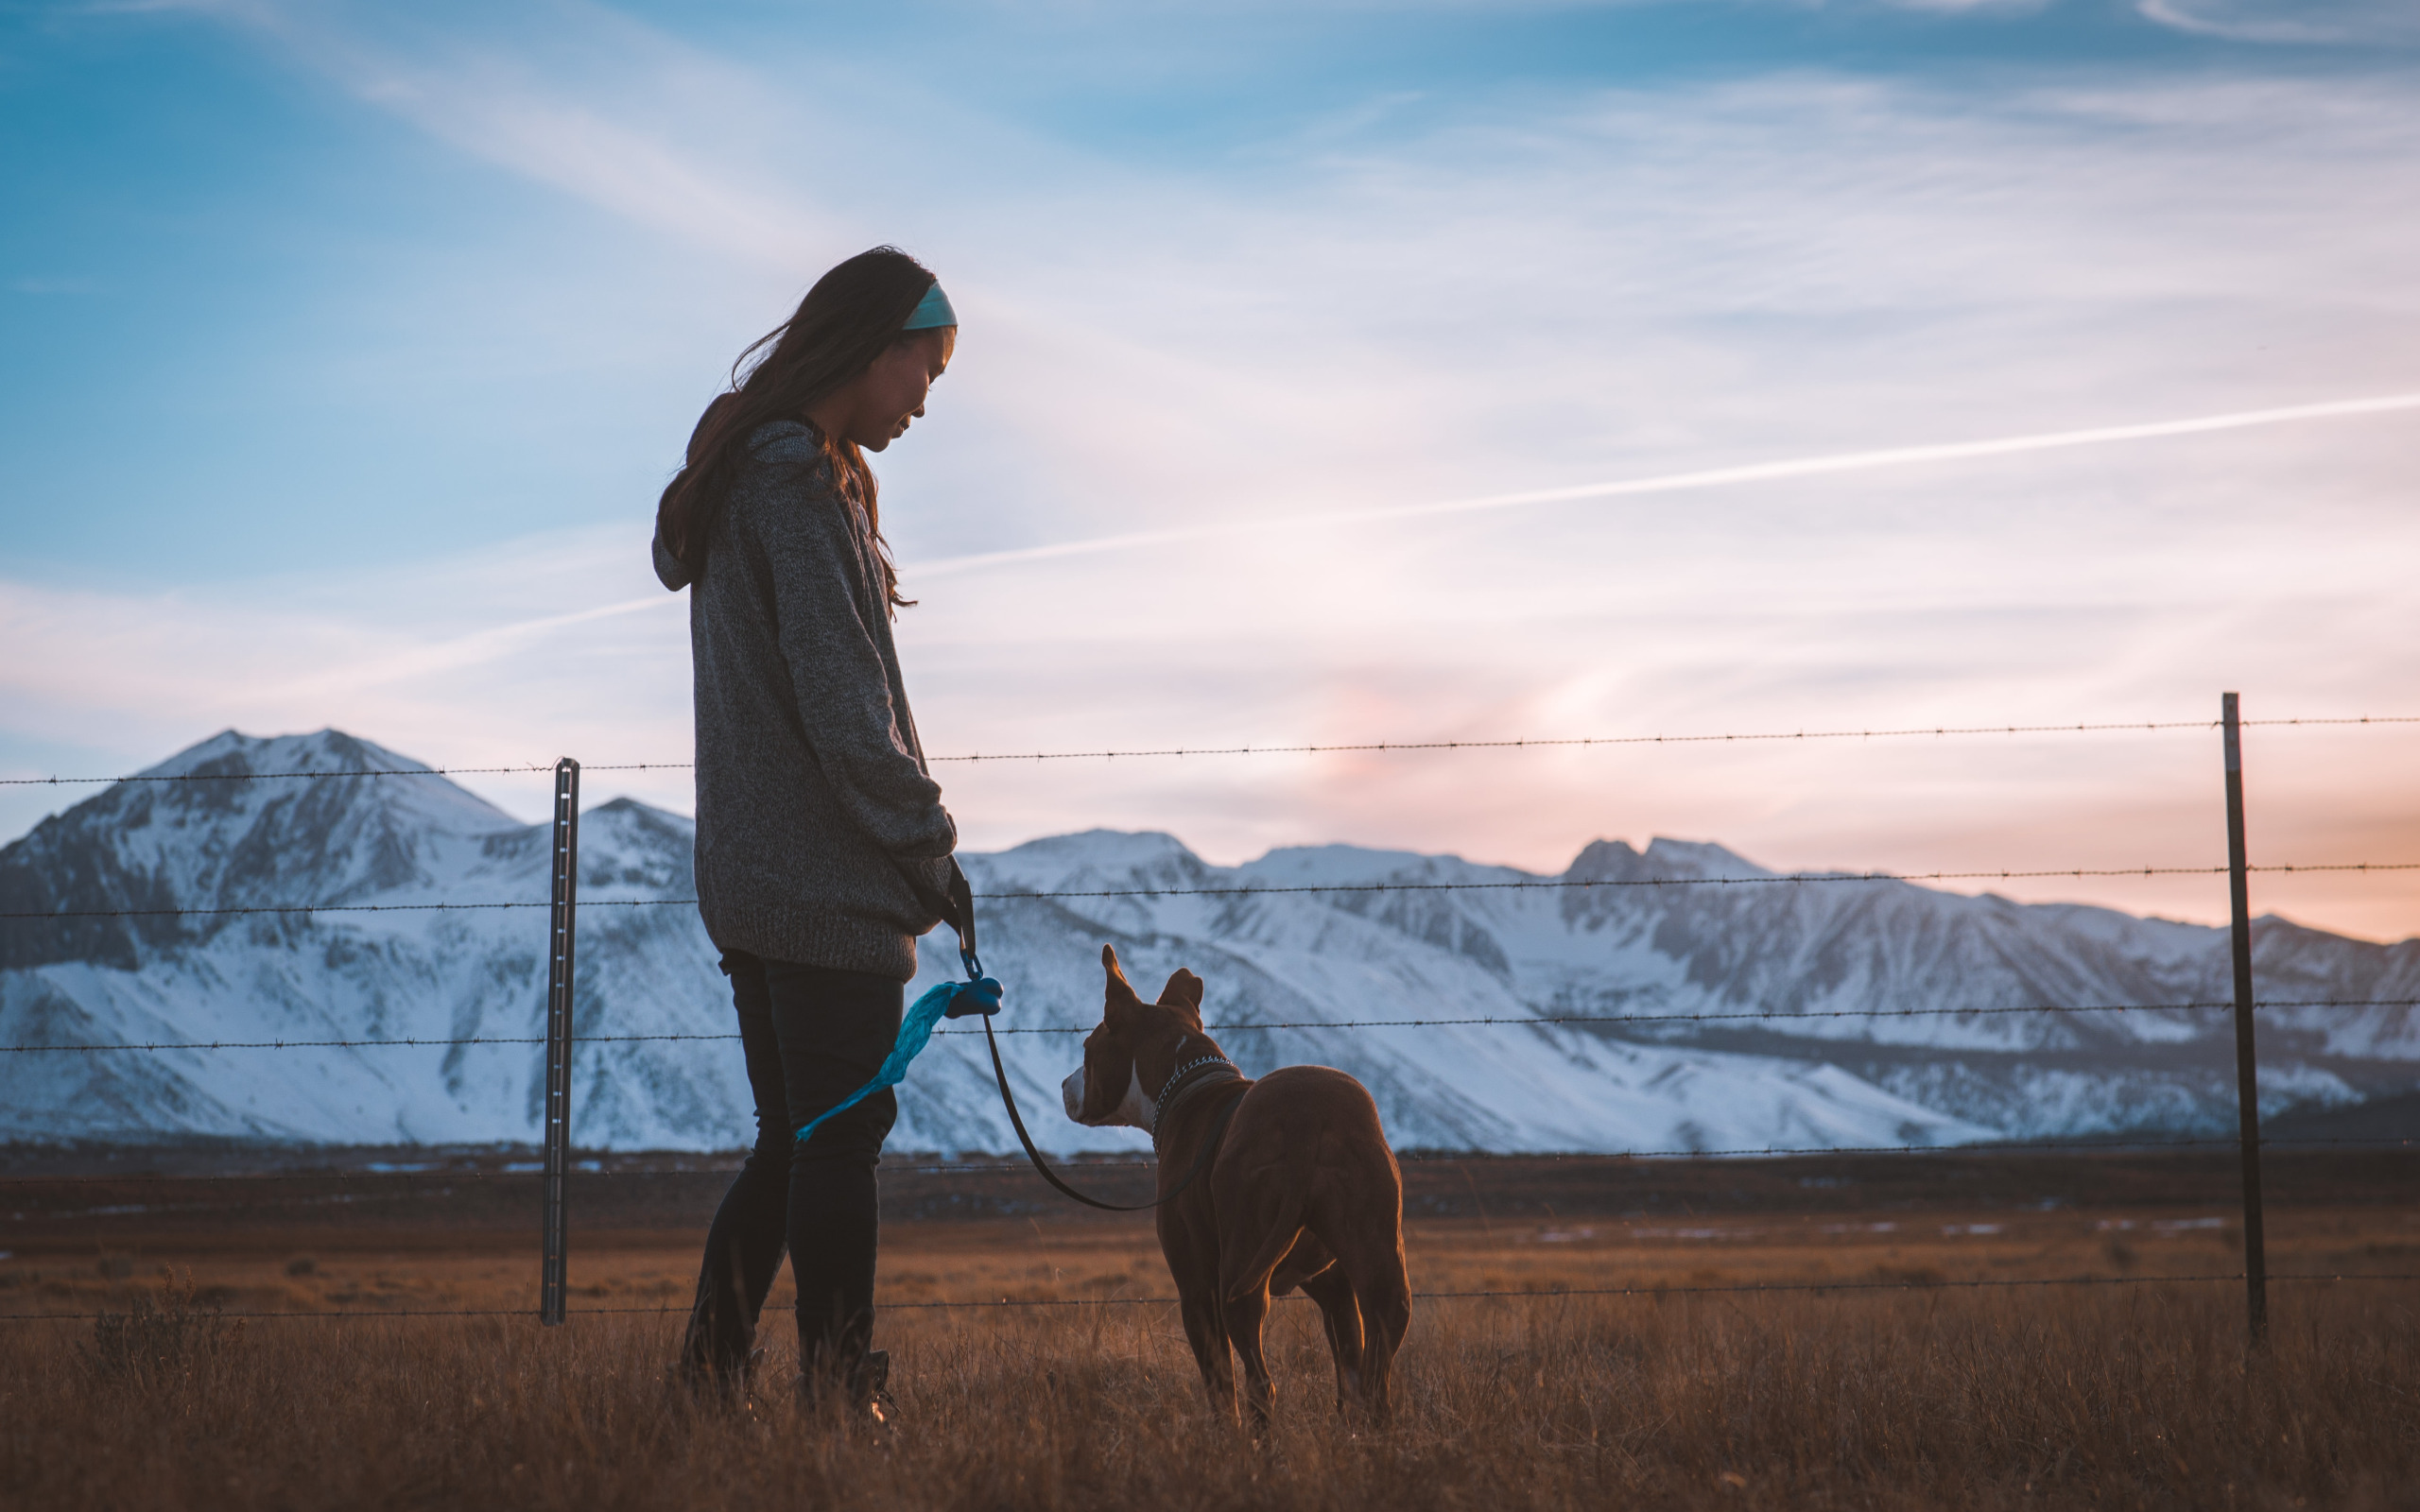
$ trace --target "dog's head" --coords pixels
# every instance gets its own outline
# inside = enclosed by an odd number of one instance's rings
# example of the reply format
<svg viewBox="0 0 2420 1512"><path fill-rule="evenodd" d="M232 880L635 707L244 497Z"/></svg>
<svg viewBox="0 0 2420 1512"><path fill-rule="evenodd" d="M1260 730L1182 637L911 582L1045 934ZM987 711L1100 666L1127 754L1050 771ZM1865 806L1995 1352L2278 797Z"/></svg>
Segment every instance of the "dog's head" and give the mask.
<svg viewBox="0 0 2420 1512"><path fill-rule="evenodd" d="M1150 1129L1153 1089L1164 1087L1186 1036L1201 1034L1203 984L1194 973L1181 969L1171 975L1156 1003L1144 1003L1124 976L1113 946L1104 946L1101 958L1107 976L1103 1020L1085 1039L1082 1062L1062 1086L1067 1116L1078 1123L1092 1125L1124 1125Z"/></svg>

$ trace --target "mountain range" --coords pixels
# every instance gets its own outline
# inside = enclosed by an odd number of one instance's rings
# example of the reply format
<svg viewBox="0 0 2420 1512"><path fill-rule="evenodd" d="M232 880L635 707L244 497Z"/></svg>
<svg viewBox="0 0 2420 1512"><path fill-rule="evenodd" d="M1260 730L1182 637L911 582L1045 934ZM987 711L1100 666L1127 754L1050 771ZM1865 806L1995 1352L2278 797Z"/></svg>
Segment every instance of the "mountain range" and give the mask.
<svg viewBox="0 0 2420 1512"><path fill-rule="evenodd" d="M1371 1087L1397 1146L1497 1151L1817 1148L2227 1131L2235 1123L2232 1018L2223 1008L2006 1013L2019 1007L2224 1002L2231 994L2225 931L2094 908L1968 897L1893 881L1787 882L1712 843L1591 841L1556 878L1441 856L1336 846L1282 849L1237 868L1211 866L1168 834L1092 831L962 858L983 903L985 966L1007 986L1002 1050L1036 1140L1057 1152L1143 1148L1140 1134L1068 1124L1057 1091L1100 1006L1099 945L1113 942L1146 993L1180 965L1204 976L1213 1032L1249 1074L1301 1061L1342 1066ZM543 1033L548 837L406 757L334 730L265 739L222 732L141 775L107 788L0 850L0 914L115 916L0 919L0 1045L162 1045L161 1049L0 1054L0 1141L147 1143L200 1139L351 1144L530 1143L537 1134L543 1086L536 1045L398 1042L528 1039ZM583 1147L714 1149L744 1144L753 1127L737 1044L732 1033L727 985L693 906L690 819L624 799L583 814L572 1136ZM2350 1107L2420 1087L2420 1010L2383 1006L2264 1008L2260 1019L2263 1108ZM2420 939L2378 946L2263 918L2255 924L2256 976L2265 1000L2420 999ZM1013 1149L980 1037L951 1024L908 1076L894 1148L951 1152ZM947 929L925 942L916 993L957 969ZM379 911L169 913L335 905ZM206 1041L288 1041L285 1048L203 1048ZM1499 1020L1371 1027L1383 1020Z"/></svg>

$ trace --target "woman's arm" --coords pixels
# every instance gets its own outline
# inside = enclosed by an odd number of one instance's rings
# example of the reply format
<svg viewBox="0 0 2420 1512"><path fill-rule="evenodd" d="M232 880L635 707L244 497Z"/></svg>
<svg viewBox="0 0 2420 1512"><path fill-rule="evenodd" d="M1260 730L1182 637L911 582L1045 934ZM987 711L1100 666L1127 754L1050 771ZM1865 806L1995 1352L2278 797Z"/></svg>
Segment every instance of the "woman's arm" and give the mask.
<svg viewBox="0 0 2420 1512"><path fill-rule="evenodd" d="M754 512L773 590L778 643L795 686L805 735L821 769L850 816L885 850L903 859L937 859L954 851L957 840L954 822L940 801L940 789L904 740L886 665L861 610L869 594L854 521L846 504L827 493L785 499L779 507Z"/></svg>

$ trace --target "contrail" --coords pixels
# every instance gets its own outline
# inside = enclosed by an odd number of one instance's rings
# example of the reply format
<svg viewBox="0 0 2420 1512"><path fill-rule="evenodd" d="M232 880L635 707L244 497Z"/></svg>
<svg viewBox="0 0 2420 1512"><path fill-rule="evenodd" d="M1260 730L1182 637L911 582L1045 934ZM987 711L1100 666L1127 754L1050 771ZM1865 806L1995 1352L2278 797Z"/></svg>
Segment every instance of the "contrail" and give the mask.
<svg viewBox="0 0 2420 1512"><path fill-rule="evenodd" d="M2420 408L2420 393L2406 393L2178 420L1989 439L1865 451L1430 503L1241 519L912 562L903 569L923 576L1245 533L1462 513L1581 500L1673 492L1748 483L2081 447Z"/></svg>
<svg viewBox="0 0 2420 1512"><path fill-rule="evenodd" d="M584 610L496 626L446 640L406 649L374 661L349 662L340 668L303 678L275 690L282 696L313 696L335 691L350 691L401 679L494 661L531 636L604 618L666 607L685 607L686 601L669 593Z"/></svg>

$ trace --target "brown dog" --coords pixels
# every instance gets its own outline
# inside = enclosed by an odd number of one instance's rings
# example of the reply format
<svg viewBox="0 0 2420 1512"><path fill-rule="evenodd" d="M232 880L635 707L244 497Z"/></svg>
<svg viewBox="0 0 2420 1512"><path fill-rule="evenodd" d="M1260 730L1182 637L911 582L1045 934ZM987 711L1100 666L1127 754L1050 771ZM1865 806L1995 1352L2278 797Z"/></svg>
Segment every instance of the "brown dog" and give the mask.
<svg viewBox="0 0 2420 1512"><path fill-rule="evenodd" d="M1172 975L1155 1005L1140 1001L1107 945L1101 954L1108 978L1103 1021L1085 1040L1083 1062L1062 1089L1069 1117L1087 1125L1128 1124L1152 1133L1162 1196L1184 1182L1207 1148L1209 1164L1178 1196L1156 1209L1158 1233L1180 1297L1184 1322L1215 1410L1232 1418L1236 1409L1228 1347L1242 1358L1253 1424L1266 1426L1274 1402L1261 1338L1270 1297L1300 1287L1321 1307L1336 1365L1340 1411L1357 1402L1378 1419L1388 1413L1391 1366L1409 1321L1409 1292L1401 1238L1401 1177L1368 1091L1343 1072L1318 1066L1286 1067L1257 1080L1243 1078L1202 1029L1202 980L1183 969Z"/></svg>

